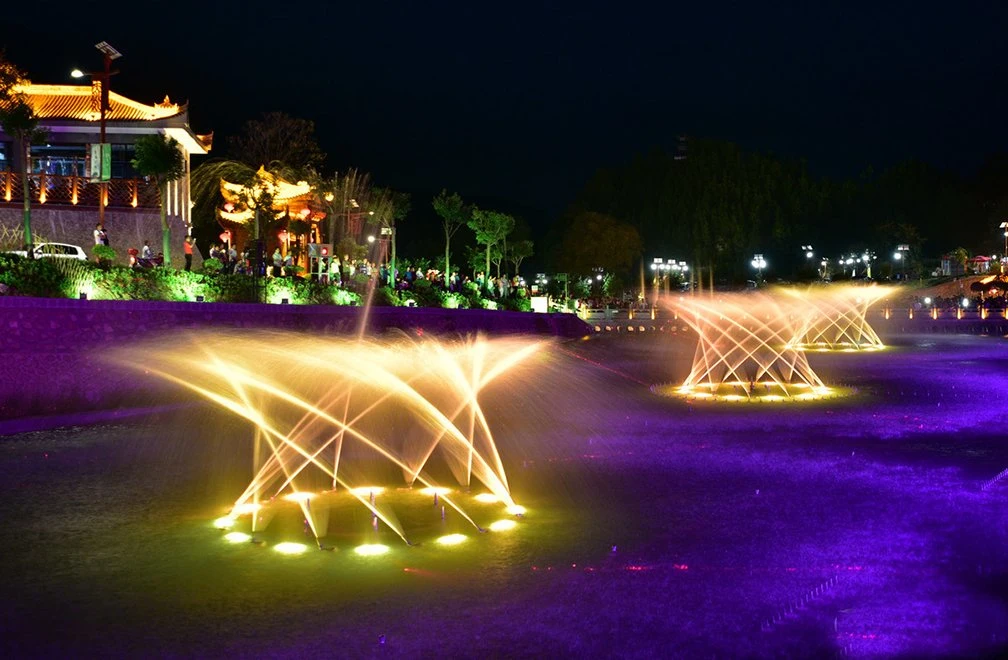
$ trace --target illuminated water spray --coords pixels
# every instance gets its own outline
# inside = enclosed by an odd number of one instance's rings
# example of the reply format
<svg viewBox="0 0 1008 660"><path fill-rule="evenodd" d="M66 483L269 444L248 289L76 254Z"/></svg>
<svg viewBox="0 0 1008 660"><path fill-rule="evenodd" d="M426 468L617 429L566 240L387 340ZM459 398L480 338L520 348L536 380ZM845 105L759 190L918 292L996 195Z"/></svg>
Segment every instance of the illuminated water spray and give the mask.
<svg viewBox="0 0 1008 660"><path fill-rule="evenodd" d="M793 337L789 344L799 350L835 351L882 350L884 344L867 320L867 313L872 304L888 295L892 290L879 286L853 286L833 285L826 288L812 290L780 289L784 305L794 320L795 328Z"/></svg>
<svg viewBox="0 0 1008 660"><path fill-rule="evenodd" d="M351 497L370 512L376 531L380 521L409 544L405 528L383 494L386 484L419 485L445 508L483 531L442 481L448 474L465 489L478 485L490 492L480 494L504 505L508 512L522 510L513 500L494 437L479 400L480 391L534 355L544 343L525 339L475 339L444 342L433 339L392 341L350 340L277 333L236 335L204 334L182 347L144 352L143 368L189 389L254 426L253 478L227 515L216 522L219 527L229 528L239 516L250 515L253 534L269 523L278 500L296 504L317 544L328 532L329 505L334 497Z"/></svg>
<svg viewBox="0 0 1008 660"><path fill-rule="evenodd" d="M810 366L804 353L791 345L796 330L791 318L774 295L753 292L744 294L728 294L717 298L697 297L668 298L663 302L697 333L698 340L691 372L680 386L659 388L665 392L696 398L708 398L726 400L775 400L820 398L831 393Z"/></svg>

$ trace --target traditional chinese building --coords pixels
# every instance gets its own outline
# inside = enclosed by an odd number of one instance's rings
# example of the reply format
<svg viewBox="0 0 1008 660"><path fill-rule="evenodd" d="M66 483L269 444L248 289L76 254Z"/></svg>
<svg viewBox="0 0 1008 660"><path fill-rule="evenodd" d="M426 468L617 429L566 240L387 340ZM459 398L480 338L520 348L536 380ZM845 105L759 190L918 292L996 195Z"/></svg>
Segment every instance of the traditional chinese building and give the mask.
<svg viewBox="0 0 1008 660"><path fill-rule="evenodd" d="M257 198L270 200L269 212L260 211L259 224L260 236L264 239L268 255L278 246L285 257L290 251L296 263L307 263L306 245L310 242L319 242L321 233L319 224L327 215L321 208L318 197L310 184L304 181L291 183L271 173L260 167L253 184L249 186L221 180L220 189L224 203L218 210L219 223L240 251L254 234L255 211L253 207Z"/></svg>
<svg viewBox="0 0 1008 660"><path fill-rule="evenodd" d="M47 134L47 142L30 147L30 188L33 230L44 240L75 243L87 248L97 217L100 185L89 180L90 145L100 143L101 113L100 82L93 85L23 85L16 88L33 108ZM140 136L158 134L175 138L184 153L186 165L185 175L168 186L168 215L173 234L181 242L191 221L189 187L190 157L209 153L213 136L196 134L189 125L188 106L172 103L167 97L160 103L148 105L110 91L105 119L106 142L111 145L111 178L106 185L105 220L112 246L123 256L128 248L160 235L158 216L160 203L159 191L153 181L147 181L133 170L134 144ZM16 149L14 139L0 131L0 225L17 228L21 222L23 154Z"/></svg>

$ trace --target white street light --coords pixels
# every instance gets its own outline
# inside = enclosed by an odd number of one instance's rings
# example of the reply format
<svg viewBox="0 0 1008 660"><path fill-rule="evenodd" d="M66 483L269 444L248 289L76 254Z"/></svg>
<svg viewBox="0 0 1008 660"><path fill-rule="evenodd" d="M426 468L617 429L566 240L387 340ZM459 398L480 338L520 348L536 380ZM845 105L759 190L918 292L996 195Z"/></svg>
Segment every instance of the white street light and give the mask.
<svg viewBox="0 0 1008 660"><path fill-rule="evenodd" d="M753 268L757 269L758 273L758 279L762 282L762 273L763 269L767 267L767 263L762 254L755 254L751 262Z"/></svg>

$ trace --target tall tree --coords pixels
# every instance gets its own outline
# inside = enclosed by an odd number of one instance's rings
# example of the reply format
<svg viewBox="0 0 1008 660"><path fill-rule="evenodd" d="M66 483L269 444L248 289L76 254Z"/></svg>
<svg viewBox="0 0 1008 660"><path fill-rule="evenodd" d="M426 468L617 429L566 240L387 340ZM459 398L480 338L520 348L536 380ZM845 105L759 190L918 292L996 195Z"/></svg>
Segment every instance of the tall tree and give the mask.
<svg viewBox="0 0 1008 660"><path fill-rule="evenodd" d="M514 229L515 221L513 217L505 213L481 209L474 207L467 225L475 232L477 243L486 246L485 276L484 280L485 286L489 288L491 253L492 248L503 241L508 234Z"/></svg>
<svg viewBox="0 0 1008 660"><path fill-rule="evenodd" d="M509 250L508 258L514 266L515 275L518 275L521 264L525 259L533 255L534 243L530 240L521 240L513 242Z"/></svg>
<svg viewBox="0 0 1008 660"><path fill-rule="evenodd" d="M600 268L607 273L626 275L640 256L642 244L637 229L631 225L619 222L611 216L593 212L584 212L576 215L564 238L560 258L560 266L568 272L581 276L588 276Z"/></svg>
<svg viewBox="0 0 1008 660"><path fill-rule="evenodd" d="M39 118L25 96L16 90L16 86L28 82L24 72L6 59L4 51L0 50L0 125L6 134L14 139L18 150L22 157L22 169L21 173L23 202L23 236L26 252L30 259L33 255L33 240L31 226L30 187L31 155L31 146L43 142L47 135L47 131L39 127Z"/></svg>
<svg viewBox="0 0 1008 660"><path fill-rule="evenodd" d="M25 248L29 257L33 256L33 240L31 226L31 196L30 192L31 146L44 142L48 133L45 129L39 127L40 120L24 95L16 93L8 95L7 99L0 99L0 125L6 134L14 139L18 150L22 157L22 167L21 172L23 204L23 231Z"/></svg>
<svg viewBox="0 0 1008 660"><path fill-rule="evenodd" d="M335 245L340 243L351 234L351 238L359 243L361 239L360 232L354 230L358 225L362 227L364 223L354 223L353 219L373 214L373 209L368 208L371 194L371 182L369 174L351 168L342 174L338 172L328 179L320 180L315 183L316 190L320 193L328 219L328 241Z"/></svg>
<svg viewBox="0 0 1008 660"><path fill-rule="evenodd" d="M274 162L281 162L296 172L299 177L307 177L310 172L319 169L326 158L315 138L315 126L313 121L292 117L282 112L271 112L262 114L261 118L247 121L240 134L229 139L229 156L254 168L262 166L272 170Z"/></svg>
<svg viewBox="0 0 1008 660"><path fill-rule="evenodd" d="M185 157L177 140L159 135L146 135L139 138L135 144L134 151L135 156L131 163L132 167L141 175L152 178L160 191L160 217L162 229L162 249L165 267L171 265L171 233L167 218L168 194L168 185L185 174Z"/></svg>
<svg viewBox="0 0 1008 660"><path fill-rule="evenodd" d="M390 268L390 283L395 284L397 254L396 231L397 223L405 219L410 210L411 203L409 194L385 188L374 188L368 201L369 213L373 212L372 218L382 227L387 228L391 245Z"/></svg>
<svg viewBox="0 0 1008 660"><path fill-rule="evenodd" d="M451 239L458 229L470 219L471 211L463 202L461 197L456 193L449 195L444 188L433 200L432 204L435 211L440 217L445 235L445 276L446 280L451 277L450 258L450 245Z"/></svg>

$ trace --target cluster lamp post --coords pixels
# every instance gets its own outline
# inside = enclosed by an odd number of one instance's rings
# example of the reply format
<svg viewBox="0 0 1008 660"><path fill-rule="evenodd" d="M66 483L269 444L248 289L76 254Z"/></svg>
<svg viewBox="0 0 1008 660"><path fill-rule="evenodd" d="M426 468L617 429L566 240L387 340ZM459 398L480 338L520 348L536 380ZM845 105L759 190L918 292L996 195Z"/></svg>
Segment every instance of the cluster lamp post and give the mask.
<svg viewBox="0 0 1008 660"><path fill-rule="evenodd" d="M762 274L767 265L767 263L762 253L756 253L751 262L752 267L757 270L757 278L758 282L762 282L764 278Z"/></svg>

